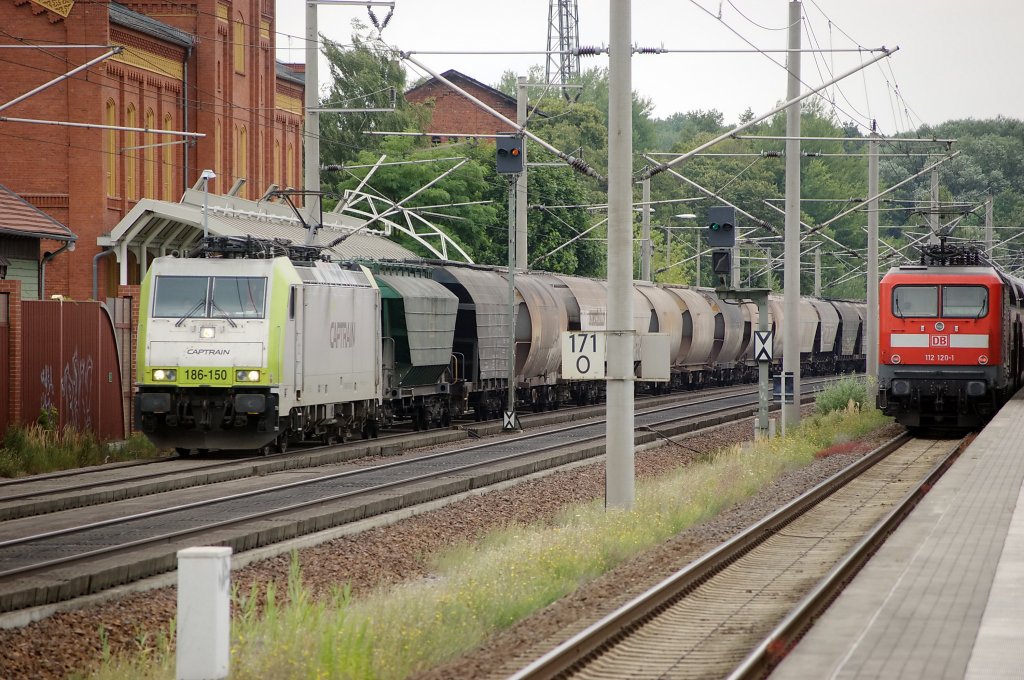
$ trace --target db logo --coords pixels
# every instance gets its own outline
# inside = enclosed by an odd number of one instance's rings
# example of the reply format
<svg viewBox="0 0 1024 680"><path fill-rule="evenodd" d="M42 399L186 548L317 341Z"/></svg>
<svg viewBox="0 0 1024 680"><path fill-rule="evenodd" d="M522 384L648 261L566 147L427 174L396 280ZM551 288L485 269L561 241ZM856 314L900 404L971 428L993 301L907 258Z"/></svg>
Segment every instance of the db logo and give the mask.
<svg viewBox="0 0 1024 680"><path fill-rule="evenodd" d="M931 335L931 347L949 347L949 336L941 335Z"/></svg>

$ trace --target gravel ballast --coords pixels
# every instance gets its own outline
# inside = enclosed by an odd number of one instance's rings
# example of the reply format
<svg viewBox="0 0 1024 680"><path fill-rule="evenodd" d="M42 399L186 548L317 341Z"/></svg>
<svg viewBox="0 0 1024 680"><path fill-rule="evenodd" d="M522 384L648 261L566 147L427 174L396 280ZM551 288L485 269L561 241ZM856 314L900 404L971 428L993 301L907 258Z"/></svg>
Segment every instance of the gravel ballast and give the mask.
<svg viewBox="0 0 1024 680"><path fill-rule="evenodd" d="M427 576L429 557L450 545L475 539L507 523L532 523L548 519L566 504L602 499L605 489L603 461L564 470L483 495L466 498L439 509L299 551L304 585L315 595L328 595L341 584L349 583L355 596L377 587ZM816 459L813 463L778 480L755 497L637 557L517 625L497 635L472 653L420 676L429 679L504 677L541 653L763 517L898 433L900 428L891 425L843 449L841 453ZM137 650L141 639L153 640L159 631L166 631L175 613L176 591L171 587L130 595L80 610L59 613L21 628L0 630L0 678L64 678L71 672L95 667L104 652L99 631L104 630L111 653ZM694 457L750 438L751 424L745 421L677 438L677 443L636 452L637 479L653 478L692 461ZM278 593L285 593L291 557L283 554L233 572L232 578L241 593L274 581Z"/></svg>

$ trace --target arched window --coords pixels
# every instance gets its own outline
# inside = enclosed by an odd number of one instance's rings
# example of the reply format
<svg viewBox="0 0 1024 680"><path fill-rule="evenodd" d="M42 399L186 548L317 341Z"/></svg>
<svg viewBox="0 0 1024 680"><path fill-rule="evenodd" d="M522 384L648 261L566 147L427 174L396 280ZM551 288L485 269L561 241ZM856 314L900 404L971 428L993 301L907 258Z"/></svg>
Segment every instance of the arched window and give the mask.
<svg viewBox="0 0 1024 680"><path fill-rule="evenodd" d="M125 132L125 142L124 147L128 150L124 151L125 163L125 192L127 200L138 200L138 149L132 148L138 146L138 133L133 131ZM134 104L129 104L126 112L125 121L126 127L134 128L139 126Z"/></svg>
<svg viewBox="0 0 1024 680"><path fill-rule="evenodd" d="M215 128L214 141L215 150L214 159L214 172L219 175L223 173L224 171L222 163L222 145L223 141L222 134L222 126L221 121L217 120Z"/></svg>
<svg viewBox="0 0 1024 680"><path fill-rule="evenodd" d="M250 175L247 164L248 160L247 147L247 130L245 126L242 126L239 131L239 135L237 151L237 169L235 174L236 178L244 178L248 179ZM240 196L245 199L248 195L246 185L243 185L240 191Z"/></svg>
<svg viewBox="0 0 1024 680"><path fill-rule="evenodd" d="M112 129L104 131L104 139L103 143L106 154L107 178L107 194L110 198L119 196L118 177L118 168L120 161L117 144L118 132ZM111 99L106 102L105 115L105 125L113 127L117 125L117 109L115 101Z"/></svg>
<svg viewBox="0 0 1024 680"><path fill-rule="evenodd" d="M176 145L168 145L163 147L162 178L162 196L164 201L173 201L173 196L175 169L174 165ZM164 115L163 130L173 130L173 122L172 115L169 113ZM176 139L166 134L164 142L174 141Z"/></svg>
<svg viewBox="0 0 1024 680"><path fill-rule="evenodd" d="M156 137L153 131L156 127L155 115L152 109L147 109L145 115L145 128L150 131L144 134L144 149L142 149L144 161L144 179L143 196L149 198L156 198Z"/></svg>
<svg viewBox="0 0 1024 680"><path fill-rule="evenodd" d="M287 165L287 169L285 181L286 186L290 186L294 188L299 187L299 183L295 180L295 156L293 143L289 142L287 149L287 157L286 161Z"/></svg>
<svg viewBox="0 0 1024 680"><path fill-rule="evenodd" d="M255 160L252 172L253 182L259 191L263 191L266 189L265 174L265 157L264 134L263 130L258 130L257 145L257 156Z"/></svg>
<svg viewBox="0 0 1024 680"><path fill-rule="evenodd" d="M233 39L234 57L233 55L235 73L245 74L245 55L246 51L245 38L245 28L244 19L241 13L238 13L233 25Z"/></svg>
<svg viewBox="0 0 1024 680"><path fill-rule="evenodd" d="M281 173L282 169L281 144L280 140L274 140L274 150L272 176L272 182L278 184L280 188L284 188L283 185Z"/></svg>

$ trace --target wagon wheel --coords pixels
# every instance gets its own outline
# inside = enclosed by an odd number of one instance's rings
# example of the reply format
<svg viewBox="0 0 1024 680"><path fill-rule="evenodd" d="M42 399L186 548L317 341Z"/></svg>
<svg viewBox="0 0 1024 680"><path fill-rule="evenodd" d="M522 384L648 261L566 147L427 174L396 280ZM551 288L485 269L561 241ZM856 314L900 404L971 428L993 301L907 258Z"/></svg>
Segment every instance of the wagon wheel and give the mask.
<svg viewBox="0 0 1024 680"><path fill-rule="evenodd" d="M279 434L279 436L275 439L273 447L275 452L283 454L287 452L289 443L288 438L288 431L286 430Z"/></svg>

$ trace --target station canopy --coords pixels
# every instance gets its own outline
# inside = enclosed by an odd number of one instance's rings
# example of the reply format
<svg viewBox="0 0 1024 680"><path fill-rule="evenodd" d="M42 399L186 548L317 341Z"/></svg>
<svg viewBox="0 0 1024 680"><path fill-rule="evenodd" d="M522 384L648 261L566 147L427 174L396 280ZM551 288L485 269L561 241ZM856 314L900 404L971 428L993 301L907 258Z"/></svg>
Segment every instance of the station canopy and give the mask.
<svg viewBox="0 0 1024 680"><path fill-rule="evenodd" d="M193 188L186 191L179 203L144 198L106 235L98 236L97 245L115 251L120 267L120 283L128 282L128 253L133 253L140 269L138 281L144 276L147 262L150 258L179 252L183 253L195 246L204 235L204 197L208 202L208 213L205 228L213 236L250 236L263 239L286 239L297 245L306 244L308 229L292 208L281 199L255 201L229 195L205 195L203 191ZM365 259L422 259L410 250L386 237L392 232L392 223L382 219L372 220L324 211L322 227L317 229L311 245L326 246L335 243L325 250L333 260ZM298 210L305 216L304 207Z"/></svg>

